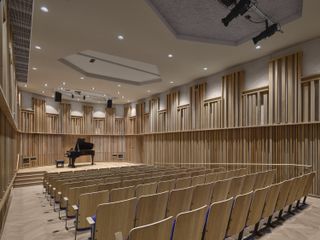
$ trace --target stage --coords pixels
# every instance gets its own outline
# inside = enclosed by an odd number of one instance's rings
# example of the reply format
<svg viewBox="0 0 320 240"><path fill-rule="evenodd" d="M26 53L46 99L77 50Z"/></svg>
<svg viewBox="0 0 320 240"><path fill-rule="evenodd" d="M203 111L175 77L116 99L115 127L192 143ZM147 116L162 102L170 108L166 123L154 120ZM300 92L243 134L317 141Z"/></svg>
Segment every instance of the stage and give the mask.
<svg viewBox="0 0 320 240"><path fill-rule="evenodd" d="M45 166L41 167L27 168L19 169L18 173L22 173L45 172L57 172L76 171L92 169L96 169L109 168L116 167L133 166L140 165L142 164L138 164L126 162L120 161L122 162L97 162L96 161L94 165L91 165L91 162L81 163L76 163L76 168L69 168L67 162L65 162L64 168L56 168L56 165Z"/></svg>

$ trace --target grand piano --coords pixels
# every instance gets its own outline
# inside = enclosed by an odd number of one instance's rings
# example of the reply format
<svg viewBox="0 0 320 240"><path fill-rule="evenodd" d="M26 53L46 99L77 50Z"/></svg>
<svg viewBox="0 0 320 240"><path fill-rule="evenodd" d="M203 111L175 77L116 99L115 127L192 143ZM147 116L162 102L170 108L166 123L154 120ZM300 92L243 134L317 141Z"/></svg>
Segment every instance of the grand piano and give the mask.
<svg viewBox="0 0 320 240"><path fill-rule="evenodd" d="M94 164L94 159L95 151L93 150L94 144L86 142L85 143L85 139L81 138L78 138L74 149L70 149L70 150L66 152L66 157L70 158L69 159L69 163L68 167L76 168L75 167L75 162L78 157L86 155L91 155L92 165Z"/></svg>

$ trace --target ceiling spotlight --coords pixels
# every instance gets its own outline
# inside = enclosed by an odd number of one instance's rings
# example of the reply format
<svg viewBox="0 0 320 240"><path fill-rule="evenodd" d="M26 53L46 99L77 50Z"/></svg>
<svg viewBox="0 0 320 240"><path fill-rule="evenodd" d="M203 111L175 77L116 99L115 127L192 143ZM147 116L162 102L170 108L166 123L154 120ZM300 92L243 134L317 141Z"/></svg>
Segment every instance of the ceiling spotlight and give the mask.
<svg viewBox="0 0 320 240"><path fill-rule="evenodd" d="M90 63L94 63L96 60L93 58L92 57L89 61Z"/></svg>
<svg viewBox="0 0 320 240"><path fill-rule="evenodd" d="M173 84L175 82L171 81L170 80L170 84Z"/></svg>
<svg viewBox="0 0 320 240"><path fill-rule="evenodd" d="M42 94L46 93L44 92L46 91L42 91Z"/></svg>
<svg viewBox="0 0 320 240"><path fill-rule="evenodd" d="M92 88L93 92L95 89L93 86Z"/></svg>
<svg viewBox="0 0 320 240"><path fill-rule="evenodd" d="M170 58L173 58L173 55L172 54L168 54L169 59Z"/></svg>
<svg viewBox="0 0 320 240"><path fill-rule="evenodd" d="M37 50L41 50L42 48L40 46L36 45L35 47Z"/></svg>
<svg viewBox="0 0 320 240"><path fill-rule="evenodd" d="M43 6L39 9L41 9L41 11L46 13L49 12L48 8L44 6Z"/></svg>
<svg viewBox="0 0 320 240"><path fill-rule="evenodd" d="M23 86L27 88L27 84L23 84L25 85Z"/></svg>
<svg viewBox="0 0 320 240"><path fill-rule="evenodd" d="M261 46L260 45L256 45L256 49L261 49Z"/></svg>
<svg viewBox="0 0 320 240"><path fill-rule="evenodd" d="M123 35L119 35L116 37L120 40L124 40L124 36Z"/></svg>
<svg viewBox="0 0 320 240"><path fill-rule="evenodd" d="M83 78L85 77L80 77L81 80L85 79Z"/></svg>
<svg viewBox="0 0 320 240"><path fill-rule="evenodd" d="M38 69L35 67L33 67L32 70L34 70L34 71Z"/></svg>
<svg viewBox="0 0 320 240"><path fill-rule="evenodd" d="M80 100L78 97L77 101L79 102Z"/></svg>
<svg viewBox="0 0 320 240"><path fill-rule="evenodd" d="M86 100L86 96L83 96L83 100Z"/></svg>
<svg viewBox="0 0 320 240"><path fill-rule="evenodd" d="M74 94L72 94L71 96L72 100L74 98Z"/></svg>
<svg viewBox="0 0 320 240"><path fill-rule="evenodd" d="M252 39L255 45L262 40L267 38L271 36L277 32L278 30L279 32L279 25L276 23L270 26L268 26L268 22L266 19L266 30L265 30L258 35Z"/></svg>
<svg viewBox="0 0 320 240"><path fill-rule="evenodd" d="M152 90L147 90L148 93L152 92L150 91Z"/></svg>
<svg viewBox="0 0 320 240"><path fill-rule="evenodd" d="M105 97L106 97L106 94L102 95Z"/></svg>
<svg viewBox="0 0 320 240"><path fill-rule="evenodd" d="M123 99L126 97L122 96L122 100Z"/></svg>
<svg viewBox="0 0 320 240"><path fill-rule="evenodd" d="M46 87L49 85L46 83L43 85Z"/></svg>
<svg viewBox="0 0 320 240"><path fill-rule="evenodd" d="M231 21L240 15L243 15L250 9L251 5L251 0L240 0L226 17L221 20L223 24L227 27Z"/></svg>
<svg viewBox="0 0 320 240"><path fill-rule="evenodd" d="M63 87L61 87L60 90L63 90Z"/></svg>
<svg viewBox="0 0 320 240"><path fill-rule="evenodd" d="M53 98L56 96L52 95L50 96Z"/></svg>
<svg viewBox="0 0 320 240"><path fill-rule="evenodd" d="M127 100L128 104L130 101L131 100Z"/></svg>
<svg viewBox="0 0 320 240"><path fill-rule="evenodd" d="M118 90L117 94L120 95L120 92Z"/></svg>
<svg viewBox="0 0 320 240"><path fill-rule="evenodd" d="M65 82L62 83L64 87L66 84L66 82Z"/></svg>
<svg viewBox="0 0 320 240"><path fill-rule="evenodd" d="M209 69L206 67L204 67L203 70L206 71Z"/></svg>
<svg viewBox="0 0 320 240"><path fill-rule="evenodd" d="M116 86L121 87L121 85L119 84Z"/></svg>

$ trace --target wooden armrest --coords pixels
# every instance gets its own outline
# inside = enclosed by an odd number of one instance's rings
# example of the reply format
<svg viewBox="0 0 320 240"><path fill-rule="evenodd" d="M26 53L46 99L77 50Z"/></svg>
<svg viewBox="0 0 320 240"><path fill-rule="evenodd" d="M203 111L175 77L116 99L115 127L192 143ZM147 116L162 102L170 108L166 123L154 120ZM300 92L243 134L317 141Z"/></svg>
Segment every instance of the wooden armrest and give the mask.
<svg viewBox="0 0 320 240"><path fill-rule="evenodd" d="M76 205L72 205L72 208L75 210L73 211L78 211L78 206Z"/></svg>
<svg viewBox="0 0 320 240"><path fill-rule="evenodd" d="M87 217L86 219L89 224L90 225L94 225L95 223L95 221L91 218L93 217Z"/></svg>
<svg viewBox="0 0 320 240"><path fill-rule="evenodd" d="M64 199L64 201L68 202L68 198L66 197L62 198Z"/></svg>

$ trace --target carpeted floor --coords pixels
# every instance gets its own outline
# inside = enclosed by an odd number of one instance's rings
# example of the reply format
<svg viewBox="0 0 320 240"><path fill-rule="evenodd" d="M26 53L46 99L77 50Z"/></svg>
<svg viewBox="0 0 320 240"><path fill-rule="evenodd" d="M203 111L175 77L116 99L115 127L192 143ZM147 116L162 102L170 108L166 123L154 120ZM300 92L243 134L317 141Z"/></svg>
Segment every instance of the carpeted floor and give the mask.
<svg viewBox="0 0 320 240"><path fill-rule="evenodd" d="M58 213L54 212L52 208L44 197L42 190L42 186L31 186L33 187L28 187L13 189L11 204L1 240L74 240L74 230L65 230L64 225L64 221L58 219ZM309 205L303 210L298 212L293 216L286 216L287 220L285 222L278 224L276 228L264 231L264 235L258 239L263 240L316 240L320 239L320 199L312 198L308 198ZM79 234L77 239L81 240L88 239L90 232L83 232ZM72 220L68 222L72 225Z"/></svg>

